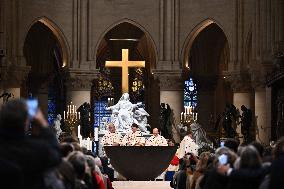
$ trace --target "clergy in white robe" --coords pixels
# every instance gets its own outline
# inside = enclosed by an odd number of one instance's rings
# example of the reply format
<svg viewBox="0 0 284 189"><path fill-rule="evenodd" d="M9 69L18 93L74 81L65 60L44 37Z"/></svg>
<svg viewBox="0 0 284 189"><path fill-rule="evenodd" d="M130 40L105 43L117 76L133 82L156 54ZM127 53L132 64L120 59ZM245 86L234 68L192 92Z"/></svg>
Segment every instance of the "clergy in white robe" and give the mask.
<svg viewBox="0 0 284 189"><path fill-rule="evenodd" d="M108 131L109 129L108 133L106 133L103 137L101 141L101 144L104 146L119 146L121 144L122 136L118 133L116 131L115 127L113 123L110 123L108 126Z"/></svg>
<svg viewBox="0 0 284 189"><path fill-rule="evenodd" d="M152 136L147 140L145 145L148 146L168 146L167 141L164 137L159 134L159 130L156 128L154 128L153 131L153 136Z"/></svg>
<svg viewBox="0 0 284 189"><path fill-rule="evenodd" d="M131 129L132 131L128 133L123 137L122 141L122 145L125 146L144 146L145 144L145 139L140 131L138 131L138 125L134 123L133 123L131 127Z"/></svg>
<svg viewBox="0 0 284 189"><path fill-rule="evenodd" d="M187 153L191 153L195 155L196 156L198 156L198 151L199 147L192 138L192 133L189 131L188 133L181 142L180 145L179 153L178 156L179 158L183 158Z"/></svg>

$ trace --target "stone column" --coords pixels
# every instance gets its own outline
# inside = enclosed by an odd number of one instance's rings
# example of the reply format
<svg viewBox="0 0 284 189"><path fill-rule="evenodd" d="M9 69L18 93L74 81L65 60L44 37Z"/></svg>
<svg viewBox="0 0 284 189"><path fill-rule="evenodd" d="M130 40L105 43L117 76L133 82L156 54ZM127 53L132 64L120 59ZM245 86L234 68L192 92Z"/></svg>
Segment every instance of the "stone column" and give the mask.
<svg viewBox="0 0 284 189"><path fill-rule="evenodd" d="M269 140L271 133L271 129L269 125L267 125L267 115L272 111L268 109L267 105L266 92L266 88L260 88L255 90L255 108L256 124L257 128L256 128L258 132L256 138L258 141L264 144L269 144Z"/></svg>
<svg viewBox="0 0 284 189"><path fill-rule="evenodd" d="M174 121L174 125L175 127L179 122L180 124L180 114L183 110L184 109L183 98L183 80L181 76L181 72L180 70L174 71L165 70L161 71L155 70L154 72L153 70L154 76L155 78L159 80L160 92L160 103L162 103L169 104L172 110L173 110ZM176 142L180 142L179 134L178 136L177 131L174 126L173 133L173 136Z"/></svg>
<svg viewBox="0 0 284 189"><path fill-rule="evenodd" d="M41 89L38 90L36 95L39 102L40 107L43 113L47 118L48 116L48 86L45 85L44 88L42 85Z"/></svg>
<svg viewBox="0 0 284 189"><path fill-rule="evenodd" d="M265 80L266 72L268 72L271 68L271 66L261 64L257 67L258 69L253 70L252 74L252 84L254 88L255 92L255 106L256 128L256 140L264 144L269 144L269 141L271 137L271 89L266 87L265 84Z"/></svg>
<svg viewBox="0 0 284 189"><path fill-rule="evenodd" d="M72 100L73 105L75 105L78 107L84 103L85 102L86 102L90 103L91 97L91 93L92 81L97 77L98 73L97 71L90 71L74 70L70 70L69 73L67 81L67 97L66 101L68 105Z"/></svg>

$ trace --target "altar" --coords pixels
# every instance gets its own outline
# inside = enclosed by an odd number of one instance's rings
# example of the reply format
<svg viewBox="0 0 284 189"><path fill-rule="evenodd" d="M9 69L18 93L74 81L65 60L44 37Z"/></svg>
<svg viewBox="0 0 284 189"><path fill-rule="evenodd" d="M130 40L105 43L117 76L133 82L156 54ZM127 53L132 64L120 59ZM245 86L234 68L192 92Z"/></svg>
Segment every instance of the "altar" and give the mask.
<svg viewBox="0 0 284 189"><path fill-rule="evenodd" d="M145 146L139 147L141 146L105 146L104 148L107 155L110 159L110 162L114 169L122 175L129 180L140 181L146 181L153 180L157 177L163 172L167 169L176 152L177 148L176 146Z"/></svg>

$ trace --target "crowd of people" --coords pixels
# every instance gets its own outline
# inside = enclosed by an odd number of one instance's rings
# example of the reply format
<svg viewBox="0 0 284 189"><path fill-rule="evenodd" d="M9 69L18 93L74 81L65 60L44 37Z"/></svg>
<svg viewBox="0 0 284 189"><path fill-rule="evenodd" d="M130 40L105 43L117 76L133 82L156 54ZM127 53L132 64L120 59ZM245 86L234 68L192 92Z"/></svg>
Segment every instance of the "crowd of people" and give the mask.
<svg viewBox="0 0 284 189"><path fill-rule="evenodd" d="M3 105L0 110L0 188L19 189L112 189L112 182L114 179L114 170L109 165L107 157L95 157L91 151L87 151L85 148L81 148L77 140L71 137L66 137L59 143L49 126L40 109L38 109L36 114L32 117L29 116L27 105L25 100L12 100Z"/></svg>
<svg viewBox="0 0 284 189"><path fill-rule="evenodd" d="M203 152L198 156L193 153L188 153L179 159L179 168L174 175L171 184L172 188L179 189L280 189L284 188L284 181L283 177L284 173L284 137L279 139L275 146L266 147L266 148L257 142L253 142L248 145L240 145L238 141L234 139L227 139L222 147L220 147L214 151L210 152Z"/></svg>
<svg viewBox="0 0 284 189"><path fill-rule="evenodd" d="M77 140L71 137L65 137L59 143L39 108L32 118L29 114L25 100L12 100L3 105L0 110L0 188L23 189L112 189L112 182L115 178L115 172L109 164L107 157L97 157L90 151L80 146ZM273 146L265 148L258 142L253 142L248 145L241 145L234 139L227 139L222 146L214 151L198 153L196 144L195 144L189 131L188 134L181 143L179 150L172 161L168 171L174 174L166 174L167 180L171 179L171 187L178 189L276 189L284 188L284 138L282 138ZM167 142L160 134L157 128L153 128L153 135L147 139L143 138L139 132L137 124L133 124L129 133L122 137L116 132L113 124L108 124L109 131L102 140L103 145L159 146L174 145L172 141ZM174 170L176 166L179 170Z"/></svg>

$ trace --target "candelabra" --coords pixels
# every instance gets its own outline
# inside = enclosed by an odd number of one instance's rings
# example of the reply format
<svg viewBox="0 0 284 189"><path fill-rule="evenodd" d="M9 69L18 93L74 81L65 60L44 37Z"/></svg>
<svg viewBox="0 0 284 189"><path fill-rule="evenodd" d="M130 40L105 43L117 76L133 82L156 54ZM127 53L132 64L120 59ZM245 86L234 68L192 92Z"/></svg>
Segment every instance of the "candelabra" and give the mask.
<svg viewBox="0 0 284 189"><path fill-rule="evenodd" d="M184 112L181 112L181 120L180 118L181 123L185 123L184 124L188 123L192 123L197 121L197 117L198 113L197 114L192 106L185 106L184 108Z"/></svg>
<svg viewBox="0 0 284 189"><path fill-rule="evenodd" d="M72 104L72 100L71 102L67 107L67 112L64 111L64 121L67 126L69 126L70 129L73 136L76 136L76 131L75 129L78 124L78 123L80 119L80 112L77 112L76 110L76 106Z"/></svg>

